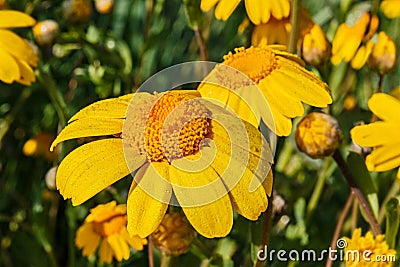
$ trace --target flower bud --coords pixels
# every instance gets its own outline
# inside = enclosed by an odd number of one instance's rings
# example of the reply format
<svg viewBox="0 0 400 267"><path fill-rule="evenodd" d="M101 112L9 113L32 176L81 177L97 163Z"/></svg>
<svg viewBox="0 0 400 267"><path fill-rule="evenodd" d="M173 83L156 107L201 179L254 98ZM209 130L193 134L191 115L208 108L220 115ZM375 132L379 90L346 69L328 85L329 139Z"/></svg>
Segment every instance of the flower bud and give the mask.
<svg viewBox="0 0 400 267"><path fill-rule="evenodd" d="M318 24L314 24L304 36L302 46L302 56L305 61L309 64L315 66L325 62L330 56L330 45L324 33Z"/></svg>
<svg viewBox="0 0 400 267"><path fill-rule="evenodd" d="M24 155L28 156L39 157L44 157L48 160L50 161L54 160L57 156L57 152L50 152L50 146L53 141L55 138L55 136L49 133L42 132L44 133L40 133L34 137L25 142L25 143L22 150L23 150Z"/></svg>
<svg viewBox="0 0 400 267"><path fill-rule="evenodd" d="M101 14L107 14L111 12L113 10L114 6L114 0L95 0L95 7L97 11Z"/></svg>
<svg viewBox="0 0 400 267"><path fill-rule="evenodd" d="M186 252L189 248L196 234L184 215L180 213L176 212L172 212L165 215L161 223L156 230L152 233L151 237L154 242L155 246L164 254L168 256L177 256L182 254Z"/></svg>
<svg viewBox="0 0 400 267"><path fill-rule="evenodd" d="M57 22L53 20L45 20L37 23L33 28L33 32L36 42L40 45L46 46L47 45L51 45L57 37L59 33L59 26Z"/></svg>
<svg viewBox="0 0 400 267"><path fill-rule="evenodd" d="M397 55L396 46L392 38L384 32L380 32L378 35L378 40L373 46L372 51L369 57L368 63L372 69L381 75L385 74L389 72L394 68L396 61Z"/></svg>
<svg viewBox="0 0 400 267"><path fill-rule="evenodd" d="M342 134L336 119L329 115L323 113L313 112L304 117L298 124L295 134L295 138L296 144L300 151L315 159L325 157L333 154L333 153L340 144L342 140Z"/></svg>
<svg viewBox="0 0 400 267"><path fill-rule="evenodd" d="M92 12L91 4L89 0L65 0L63 3L63 13L65 17L69 22L79 24L87 22L90 19Z"/></svg>

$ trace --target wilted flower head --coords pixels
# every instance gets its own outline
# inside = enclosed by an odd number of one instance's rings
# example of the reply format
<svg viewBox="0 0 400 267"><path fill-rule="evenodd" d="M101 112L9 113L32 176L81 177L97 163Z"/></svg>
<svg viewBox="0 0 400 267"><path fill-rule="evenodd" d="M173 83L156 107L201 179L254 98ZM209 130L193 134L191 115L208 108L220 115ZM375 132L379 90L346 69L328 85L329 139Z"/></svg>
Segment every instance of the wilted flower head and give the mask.
<svg viewBox="0 0 400 267"><path fill-rule="evenodd" d="M175 212L170 212L165 215L162 221L156 230L152 233L151 237L155 245L160 251L166 255L171 256L176 256L180 255L184 253L189 249L192 242L196 235L196 233L187 220L183 213Z"/></svg>
<svg viewBox="0 0 400 267"><path fill-rule="evenodd" d="M396 46L392 38L384 32L380 32L378 35L378 41L373 45L371 54L370 54L368 62L372 69L376 71L377 73L381 75L385 74L389 72L394 68L396 61L397 57L397 53Z"/></svg>
<svg viewBox="0 0 400 267"><path fill-rule="evenodd" d="M53 20L45 20L37 23L33 28L33 32L36 42L40 45L51 45L57 37L59 33L59 26L57 22Z"/></svg>
<svg viewBox="0 0 400 267"><path fill-rule="evenodd" d="M303 58L307 63L311 65L316 66L326 61L330 56L330 44L321 28L318 24L314 24L304 35L304 36L301 48L301 53Z"/></svg>
<svg viewBox="0 0 400 267"><path fill-rule="evenodd" d="M320 158L332 155L342 141L342 133L336 119L329 115L323 113L313 112L304 117L298 124L295 135L295 139L298 149L312 158Z"/></svg>

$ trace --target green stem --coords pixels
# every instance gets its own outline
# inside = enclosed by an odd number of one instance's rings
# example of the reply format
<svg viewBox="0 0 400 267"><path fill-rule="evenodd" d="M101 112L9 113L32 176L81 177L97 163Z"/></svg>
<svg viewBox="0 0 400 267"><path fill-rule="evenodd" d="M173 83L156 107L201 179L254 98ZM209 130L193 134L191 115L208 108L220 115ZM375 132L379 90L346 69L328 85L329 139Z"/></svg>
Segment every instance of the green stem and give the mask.
<svg viewBox="0 0 400 267"><path fill-rule="evenodd" d="M168 256L164 254L162 254L161 262L160 267L172 267L176 266L177 260L176 262L176 257L170 256Z"/></svg>
<svg viewBox="0 0 400 267"><path fill-rule="evenodd" d="M54 79L41 67L39 67L38 80L41 85L45 88L48 93L50 99L55 108L59 118L60 123L64 126L66 125L67 121L67 106L62 95L58 89L58 87Z"/></svg>
<svg viewBox="0 0 400 267"><path fill-rule="evenodd" d="M349 186L355 196L359 202L362 210L363 210L366 217L373 233L375 236L381 234L380 226L373 213L369 205L362 192L358 186L356 182L340 152L340 151L336 150L333 155L334 160L335 160L339 167Z"/></svg>
<svg viewBox="0 0 400 267"><path fill-rule="evenodd" d="M315 186L307 207L307 221L308 223L311 219L316 208L322 193L325 183L327 176L329 176L329 170L332 162L331 162L330 158L326 158L324 162L324 166L319 175Z"/></svg>
<svg viewBox="0 0 400 267"><path fill-rule="evenodd" d="M10 126L13 122L20 110L24 105L27 100L30 96L32 92L32 88L28 87L24 89L15 103L10 113L6 115L2 121L0 121L0 143L8 131Z"/></svg>
<svg viewBox="0 0 400 267"><path fill-rule="evenodd" d="M399 186L397 178L392 185L390 189L382 203L380 209L378 216L378 222L381 223L382 223L384 218L385 218L385 207L389 200L396 195L399 191Z"/></svg>
<svg viewBox="0 0 400 267"><path fill-rule="evenodd" d="M75 222L73 218L71 218L71 214L73 213L72 208L73 208L70 202L67 205L66 210L66 214L69 215L67 221L68 230L67 228L68 252L68 267L76 267L75 254L74 238L75 234Z"/></svg>
<svg viewBox="0 0 400 267"><path fill-rule="evenodd" d="M290 20L292 28L289 38L288 52L293 53L297 52L296 51L297 42L298 36L298 31L299 11L299 0L292 0L291 9L291 13Z"/></svg>
<svg viewBox="0 0 400 267"><path fill-rule="evenodd" d="M263 250L268 243L272 226L272 221L273 207L272 203L273 198L273 194L272 192L270 199L271 200L266 212L264 215L264 222L261 240L259 248L261 250ZM260 267L265 266L266 262L262 261L257 257L257 261L255 263L254 267Z"/></svg>
<svg viewBox="0 0 400 267"><path fill-rule="evenodd" d="M378 13L380 6L380 0L373 0L371 11L372 14L375 15Z"/></svg>

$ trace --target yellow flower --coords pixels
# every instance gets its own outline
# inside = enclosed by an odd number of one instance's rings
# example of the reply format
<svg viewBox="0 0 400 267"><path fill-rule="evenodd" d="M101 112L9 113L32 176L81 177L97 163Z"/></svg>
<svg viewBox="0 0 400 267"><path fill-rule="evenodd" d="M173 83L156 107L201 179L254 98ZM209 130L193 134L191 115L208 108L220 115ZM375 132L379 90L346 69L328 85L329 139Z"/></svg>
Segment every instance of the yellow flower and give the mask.
<svg viewBox="0 0 400 267"><path fill-rule="evenodd" d="M8 10L0 10L0 59L1 63L0 72L0 80L6 83L10 84L15 81L24 85L29 85L36 80L32 67L37 66L38 59L33 50L26 41L22 39L16 34L6 29L7 28L27 27L35 24L35 20L28 15L21 12Z"/></svg>
<svg viewBox="0 0 400 267"><path fill-rule="evenodd" d="M371 232L367 232L366 236L361 236L361 228L357 228L353 233L351 239L344 236L343 240L346 241L346 246L344 249L344 254L345 266L350 267L387 267L392 266L396 256L396 250L390 249L385 241L385 235L378 235L375 238Z"/></svg>
<svg viewBox="0 0 400 267"><path fill-rule="evenodd" d="M29 156L43 156L50 161L56 159L58 155L55 151L50 153L49 149L55 137L53 134L42 132L25 142L25 143L22 150L23 150L24 155Z"/></svg>
<svg viewBox="0 0 400 267"><path fill-rule="evenodd" d="M273 0L265 0L261 1L255 0L245 0L245 5L247 13L250 19L253 23L257 25L263 23L267 23L273 15L278 20L289 16L290 8L290 0L281 0L277 1ZM201 0L201 9L206 12L216 5L215 12L215 17L224 21L228 19L236 8L240 2L240 0Z"/></svg>
<svg viewBox="0 0 400 267"><path fill-rule="evenodd" d="M393 18L400 17L400 0L385 0L381 2L381 6L380 7L385 16L389 18Z"/></svg>
<svg viewBox="0 0 400 267"><path fill-rule="evenodd" d="M380 32L378 35L378 41L373 45L371 53L368 62L372 69L373 69L381 75L385 74L389 72L394 68L396 61L397 57L397 53L396 46L392 38L384 32Z"/></svg>
<svg viewBox="0 0 400 267"><path fill-rule="evenodd" d="M373 148L372 153L366 157L366 165L370 171L376 171L380 172L389 170L394 168L400 166L400 139L398 134L400 129L400 120L398 114L400 114L400 101L392 96L382 93L376 93L368 100L368 106L373 113L382 120L366 125L356 126L351 131L351 135L354 142L361 146L369 147ZM400 170L397 176L400 180Z"/></svg>
<svg viewBox="0 0 400 267"><path fill-rule="evenodd" d="M261 24L255 26L252 35L252 44L256 46L262 45L275 44L288 45L289 40L289 36L291 29L290 18L284 18L279 20L272 17L267 23Z"/></svg>
<svg viewBox="0 0 400 267"><path fill-rule="evenodd" d="M87 257L92 257L100 244L99 253L100 261L104 263L111 263L113 258L120 261L129 259L131 247L137 250L143 250L143 245L147 245L147 240L140 238L137 236L130 236L126 228L127 220L127 213L125 204L116 205L116 201L112 201L106 204L99 205L90 210L90 214L86 218L82 226L79 227L76 234L75 243L78 248L83 250L83 255Z"/></svg>
<svg viewBox="0 0 400 267"><path fill-rule="evenodd" d="M330 91L327 85L320 80L313 74L304 68L304 63L296 55L285 52L286 46L266 46L235 49L235 53L230 52L225 56L222 64L218 65L205 79L198 89L202 96L214 99L231 108L244 120L249 121L252 125L258 126L261 118L267 126L279 136L286 136L290 134L292 126L291 118L303 115L304 111L302 102L317 107L325 107L332 102Z"/></svg>
<svg viewBox="0 0 400 267"><path fill-rule="evenodd" d="M330 45L324 33L321 28L318 24L314 24L304 36L301 51L303 59L308 63L312 65L316 66L324 62L329 58L330 54Z"/></svg>
<svg viewBox="0 0 400 267"><path fill-rule="evenodd" d="M68 124L55 140L52 147L65 140L87 136L107 136L107 138L82 145L65 157L57 171L57 187L64 198L72 198L72 205L79 205L110 185L137 170L129 192L127 201L128 215L128 230L130 234L145 237L151 234L161 222L171 200L178 202L189 221L196 231L207 237L218 237L225 236L230 232L233 222L232 206L240 215L255 221L267 207L272 188L272 175L269 171L272 155L267 142L256 128L246 122L223 115L226 111L203 100L197 91L176 90L162 94L139 93L97 102L85 108L72 117Z"/></svg>
<svg viewBox="0 0 400 267"><path fill-rule="evenodd" d="M331 60L332 64L337 65L343 60L346 62L351 62L353 68L358 69L362 67L366 62L371 51L372 47L370 44L363 44L361 43L369 41L377 29L380 21L376 15L371 16L369 13L364 13L356 23L352 27L344 23L339 26L332 43L332 55Z"/></svg>

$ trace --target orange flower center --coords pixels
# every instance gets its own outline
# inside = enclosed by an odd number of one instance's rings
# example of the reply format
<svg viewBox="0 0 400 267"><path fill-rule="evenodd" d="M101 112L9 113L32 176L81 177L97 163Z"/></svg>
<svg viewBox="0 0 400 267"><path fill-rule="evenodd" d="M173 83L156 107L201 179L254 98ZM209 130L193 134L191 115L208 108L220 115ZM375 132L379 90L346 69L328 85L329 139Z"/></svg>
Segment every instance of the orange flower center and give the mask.
<svg viewBox="0 0 400 267"><path fill-rule="evenodd" d="M93 230L98 234L103 237L107 237L116 233L119 233L127 224L127 216L125 215L117 215L115 216L110 218L105 221L99 221L101 222L94 221L93 224Z"/></svg>
<svg viewBox="0 0 400 267"><path fill-rule="evenodd" d="M147 120L145 134L145 143L148 160L155 161L169 160L193 154L199 150L200 142L208 135L210 126L209 119L209 112L198 100L194 99L193 95L169 92L164 95L154 104Z"/></svg>
<svg viewBox="0 0 400 267"><path fill-rule="evenodd" d="M223 64L224 64L236 69L245 74L255 83L260 83L258 82L271 74L274 70L278 68L278 64L275 53L271 50L266 48L255 47L251 47L247 49L242 47L240 48L236 48L234 53L229 52L229 54L225 55Z"/></svg>

